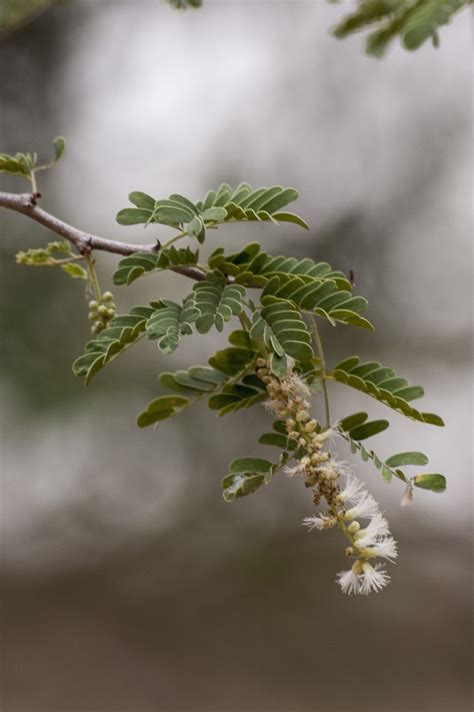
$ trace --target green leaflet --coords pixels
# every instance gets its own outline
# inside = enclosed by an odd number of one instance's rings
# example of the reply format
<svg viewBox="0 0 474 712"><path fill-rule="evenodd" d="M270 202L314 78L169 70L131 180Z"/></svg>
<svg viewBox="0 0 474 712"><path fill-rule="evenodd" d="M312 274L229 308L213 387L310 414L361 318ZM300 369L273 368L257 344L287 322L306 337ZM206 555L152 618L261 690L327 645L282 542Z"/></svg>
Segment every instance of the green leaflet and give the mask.
<svg viewBox="0 0 474 712"><path fill-rule="evenodd" d="M280 458L279 462L275 464L267 460L260 458L239 458L231 462L229 467L230 473L222 480L223 496L226 502L230 502L254 492L263 485L270 483L275 472L287 461L288 457L284 452Z"/></svg>
<svg viewBox="0 0 474 712"><path fill-rule="evenodd" d="M192 266L197 264L199 257L199 251L193 251L190 247L182 248L177 248L173 245L168 248L161 249L156 253L136 253L121 260L113 276L113 283L117 285L130 284L138 278L155 271L170 269L177 266Z"/></svg>
<svg viewBox="0 0 474 712"><path fill-rule="evenodd" d="M158 347L165 354L170 354L177 348L183 336L191 334L192 332L191 324L200 316L200 312L194 305L193 295L191 294L184 299L182 306L170 300L161 300L157 303L157 307L150 316L146 325L147 334L149 339L158 339Z"/></svg>
<svg viewBox="0 0 474 712"><path fill-rule="evenodd" d="M138 427L146 427L168 418L173 417L190 403L186 397L178 396L165 395L153 400L148 406L147 409L138 415L137 420Z"/></svg>
<svg viewBox="0 0 474 712"><path fill-rule="evenodd" d="M199 333L207 333L214 324L218 331L222 332L226 321L239 314L242 308L242 300L246 293L246 289L242 285L232 284L227 284L226 280L222 274L216 271L208 275L206 280L194 285L193 289L194 295L194 304L201 314L196 320L196 328Z"/></svg>
<svg viewBox="0 0 474 712"><path fill-rule="evenodd" d="M81 279L88 280L88 274L86 270L81 266L76 263L71 262L66 264L61 265L61 269L70 276L75 279Z"/></svg>
<svg viewBox="0 0 474 712"><path fill-rule="evenodd" d="M316 280L333 280L339 289L351 290L351 284L342 272L333 270L327 262L316 262L310 258L298 259L293 257L279 256L273 256L261 251L259 243L250 243L239 252L227 255L222 247L216 249L209 258L208 263L212 269L219 269L223 274L234 276L237 282L250 287L257 287L264 286L272 276L279 276L281 280L286 280L293 276L299 276L304 282L312 283Z"/></svg>
<svg viewBox="0 0 474 712"><path fill-rule="evenodd" d="M326 371L327 377L356 389L372 397L397 411L414 420L439 426L444 426L443 420L436 414L419 411L409 404L411 400L422 397L424 392L421 386L409 386L405 379L397 377L392 369L381 366L379 362L369 362L361 363L359 357L355 356L346 359L338 364L333 371Z"/></svg>
<svg viewBox="0 0 474 712"><path fill-rule="evenodd" d="M331 279L314 279L309 283L299 276L292 277L288 279L277 276L273 276L267 283L263 289L261 297L262 303L268 303L271 297L290 301L301 310L328 319L333 326L338 322L355 325L373 330L373 325L358 313L367 309L367 300L359 296L352 296L350 289L339 289L336 281Z"/></svg>
<svg viewBox="0 0 474 712"><path fill-rule="evenodd" d="M276 300L253 313L250 335L253 340L261 340L271 352L270 365L272 372L278 377L284 376L288 369L288 356L298 361L310 361L314 356L311 345L311 337L306 326L299 312L291 303L284 300Z"/></svg>
<svg viewBox="0 0 474 712"><path fill-rule="evenodd" d="M439 474L433 474L423 474L415 476L412 480L414 485L417 487L440 493L444 492L446 489L446 479L443 475Z"/></svg>
<svg viewBox="0 0 474 712"><path fill-rule="evenodd" d="M127 315L118 316L112 319L108 327L94 339L86 344L85 354L75 360L72 367L74 375L84 377L87 386L97 372L121 353L132 345L145 334L147 320L154 311L154 307L137 306Z"/></svg>
<svg viewBox="0 0 474 712"><path fill-rule="evenodd" d="M460 9L467 4L466 0L426 0L417 5L415 10L410 14L405 23L401 32L403 45L406 49L413 50L417 49L428 39L434 36L440 26L449 23L455 13Z"/></svg>
<svg viewBox="0 0 474 712"><path fill-rule="evenodd" d="M122 209L116 216L118 224L127 225L157 223L183 230L184 234L197 239L199 243L204 242L207 226L213 226L227 222L244 221L270 221L276 224L280 222L290 222L308 229L306 222L298 215L281 210L298 197L298 192L293 188L286 188L275 186L253 190L249 184L240 184L234 191L227 184L223 184L215 191L209 191L204 200L195 204L187 198L178 194L172 194L166 199L157 200L146 194L138 191L132 192L128 197L135 207Z"/></svg>

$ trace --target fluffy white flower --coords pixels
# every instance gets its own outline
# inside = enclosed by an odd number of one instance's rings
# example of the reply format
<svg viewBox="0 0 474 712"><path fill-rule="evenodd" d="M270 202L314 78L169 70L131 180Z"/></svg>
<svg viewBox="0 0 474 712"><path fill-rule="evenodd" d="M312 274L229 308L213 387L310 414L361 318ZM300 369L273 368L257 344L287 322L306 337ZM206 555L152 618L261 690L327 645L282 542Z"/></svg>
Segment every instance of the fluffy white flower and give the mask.
<svg viewBox="0 0 474 712"><path fill-rule="evenodd" d="M359 592L362 594L367 595L373 591L378 592L384 588L390 581L390 577L383 568L381 564L377 564L374 568L368 563L366 562L362 564L362 573Z"/></svg>
<svg viewBox="0 0 474 712"><path fill-rule="evenodd" d="M311 394L310 388L306 382L296 373L292 373L291 375L283 380L283 383L287 386L289 394L294 395L304 398L310 398Z"/></svg>
<svg viewBox="0 0 474 712"><path fill-rule="evenodd" d="M324 529L331 528L336 522L333 516L322 514L318 516L315 515L304 518L302 524L307 527L310 532L315 529L320 531Z"/></svg>
<svg viewBox="0 0 474 712"><path fill-rule="evenodd" d="M341 501L357 501L366 491L364 485L357 477L349 473L346 480L345 486L338 496ZM344 463L334 463L340 467L338 470L339 474L345 474L342 470L347 467Z"/></svg>
<svg viewBox="0 0 474 712"><path fill-rule="evenodd" d="M350 570L342 571L337 574L336 582L340 585L342 592L350 595L351 593L357 594L361 592L362 580L362 564L358 559Z"/></svg>
<svg viewBox="0 0 474 712"><path fill-rule="evenodd" d="M347 511L345 515L347 519L364 518L372 519L379 511L378 504L371 494L364 492L361 497L352 508Z"/></svg>
<svg viewBox="0 0 474 712"><path fill-rule="evenodd" d="M397 545L394 539L390 536L391 537L385 537L373 545L365 549L365 552L369 552L371 557L382 557L392 562L398 557Z"/></svg>
<svg viewBox="0 0 474 712"><path fill-rule="evenodd" d="M380 537L389 535L389 530L388 523L382 513L377 512L370 521L366 528L359 530L356 539L357 546L362 547L370 546L376 543Z"/></svg>

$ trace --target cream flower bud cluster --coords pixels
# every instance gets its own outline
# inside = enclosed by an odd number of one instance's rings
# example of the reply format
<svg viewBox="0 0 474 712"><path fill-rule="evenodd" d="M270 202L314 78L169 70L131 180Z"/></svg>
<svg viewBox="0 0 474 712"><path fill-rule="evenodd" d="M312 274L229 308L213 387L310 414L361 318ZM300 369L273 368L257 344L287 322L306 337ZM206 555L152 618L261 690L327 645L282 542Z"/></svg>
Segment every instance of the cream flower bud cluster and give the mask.
<svg viewBox="0 0 474 712"><path fill-rule="evenodd" d="M371 562L376 558L383 558L393 563L398 555L396 543L390 533L388 524L374 499L367 491L362 483L354 475L349 475L346 480L345 486L337 497L337 501L340 506L336 514L336 518L341 518L342 527L345 528L351 540L351 546L347 552L351 556L355 556L356 560L351 569L338 573L337 580L344 593L365 594L382 590L389 583L390 578L382 564L378 563L373 566ZM363 528L357 519L369 519L368 524Z"/></svg>
<svg viewBox="0 0 474 712"><path fill-rule="evenodd" d="M345 554L356 559L352 568L339 573L336 580L345 594L365 594L382 590L391 580L382 564L373 562L378 557L394 562L398 554L396 544L389 531L388 525L375 500L365 487L350 471L346 465L332 458L329 452L323 450L333 431L329 428L321 432L316 420L311 417L310 390L307 383L291 367L286 375L279 379L272 374L265 359L257 360L257 375L266 386L269 397L265 404L266 408L285 424L288 437L297 443L299 458L294 466L284 468L289 476L300 475L307 486L313 488L313 501L317 506L323 497L328 505L327 511L304 519L303 524L310 530L326 530L338 525L350 542ZM345 476L345 483L343 489L337 480ZM369 520L367 525L363 527L359 520Z"/></svg>
<svg viewBox="0 0 474 712"><path fill-rule="evenodd" d="M331 435L331 431L318 432L318 423L310 414L311 403L310 401L311 393L308 385L301 376L290 367L288 374L279 380L269 370L266 360L262 358L257 361L257 375L266 385L269 398L264 405L270 412L285 423L287 433L289 438L295 442L305 453L297 462L295 466L285 468L286 473L291 476L296 475L302 475L311 487L323 476L331 477L331 470L322 466L328 461L330 456L327 452L322 452L324 445Z"/></svg>

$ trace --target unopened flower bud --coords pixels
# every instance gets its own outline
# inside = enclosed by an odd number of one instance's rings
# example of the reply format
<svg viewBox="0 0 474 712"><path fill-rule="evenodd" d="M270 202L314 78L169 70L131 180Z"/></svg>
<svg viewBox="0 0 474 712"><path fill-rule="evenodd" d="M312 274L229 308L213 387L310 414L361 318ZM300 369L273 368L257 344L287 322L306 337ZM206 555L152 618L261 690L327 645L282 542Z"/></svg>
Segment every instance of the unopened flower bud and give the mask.
<svg viewBox="0 0 474 712"><path fill-rule="evenodd" d="M348 527L348 531L353 534L360 530L360 526L359 522L354 520L351 523Z"/></svg>
<svg viewBox="0 0 474 712"><path fill-rule="evenodd" d="M314 431L317 427L317 421L313 419L306 423L306 424L304 428L307 433L310 433Z"/></svg>

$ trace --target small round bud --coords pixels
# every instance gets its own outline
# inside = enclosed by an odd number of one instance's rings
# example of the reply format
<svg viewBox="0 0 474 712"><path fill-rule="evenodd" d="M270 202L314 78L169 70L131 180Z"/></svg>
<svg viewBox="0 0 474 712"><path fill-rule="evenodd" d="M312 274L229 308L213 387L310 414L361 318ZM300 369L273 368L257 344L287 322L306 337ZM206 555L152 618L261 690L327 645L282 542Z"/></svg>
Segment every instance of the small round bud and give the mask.
<svg viewBox="0 0 474 712"><path fill-rule="evenodd" d="M97 310L100 315L103 316L107 314L107 308L105 305L101 304L98 308Z"/></svg>
<svg viewBox="0 0 474 712"><path fill-rule="evenodd" d="M262 358L258 358L257 361L257 366L261 367L265 367L267 366L267 362L266 360Z"/></svg>
<svg viewBox="0 0 474 712"><path fill-rule="evenodd" d="M107 317L110 319L112 319L115 315L115 309L109 308L106 313Z"/></svg>
<svg viewBox="0 0 474 712"><path fill-rule="evenodd" d="M314 431L317 427L317 421L313 419L312 418L304 427L305 431L308 433L310 433Z"/></svg>
<svg viewBox="0 0 474 712"><path fill-rule="evenodd" d="M90 300L92 301L89 301L89 307L92 311L93 310L97 309L99 305L98 301L94 300Z"/></svg>
<svg viewBox="0 0 474 712"><path fill-rule="evenodd" d="M299 438L298 442L301 447L304 447L306 445L306 441L305 438L301 437L302 438Z"/></svg>
<svg viewBox="0 0 474 712"><path fill-rule="evenodd" d="M347 547L345 551L346 556L350 557L354 556L354 548L352 547Z"/></svg>
<svg viewBox="0 0 474 712"><path fill-rule="evenodd" d="M307 420L308 416L306 412L303 410L299 410L296 415L296 419L298 422L302 422L306 420Z"/></svg>
<svg viewBox="0 0 474 712"><path fill-rule="evenodd" d="M359 522L354 520L351 523L348 527L348 531L353 534L360 530L360 526Z"/></svg>
<svg viewBox="0 0 474 712"><path fill-rule="evenodd" d="M88 314L88 319L92 321L94 321L98 318L98 314L97 311L90 311Z"/></svg>
<svg viewBox="0 0 474 712"><path fill-rule="evenodd" d="M109 301L109 302L113 300L113 294L109 291L107 291L103 293L102 297L103 301Z"/></svg>
<svg viewBox="0 0 474 712"><path fill-rule="evenodd" d="M100 330L94 325L93 325L91 329L92 336L93 335L97 335L98 334Z"/></svg>
<svg viewBox="0 0 474 712"><path fill-rule="evenodd" d="M290 429L294 428L296 425L296 421L293 419L291 418L287 420L287 427Z"/></svg>
<svg viewBox="0 0 474 712"><path fill-rule="evenodd" d="M98 330L102 330L103 326L102 322L99 320L97 320L94 324L94 328L95 326Z"/></svg>

